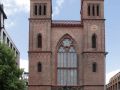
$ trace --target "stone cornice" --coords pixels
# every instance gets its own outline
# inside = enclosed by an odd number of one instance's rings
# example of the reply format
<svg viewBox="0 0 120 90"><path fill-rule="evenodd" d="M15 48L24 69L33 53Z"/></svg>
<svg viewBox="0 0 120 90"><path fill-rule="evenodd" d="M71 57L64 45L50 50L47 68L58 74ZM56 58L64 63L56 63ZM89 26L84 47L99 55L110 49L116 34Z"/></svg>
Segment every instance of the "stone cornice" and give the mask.
<svg viewBox="0 0 120 90"><path fill-rule="evenodd" d="M80 21L68 20L53 20L52 23L52 27L82 27L83 26Z"/></svg>
<svg viewBox="0 0 120 90"><path fill-rule="evenodd" d="M27 20L51 20L51 18L30 18Z"/></svg>
<svg viewBox="0 0 120 90"><path fill-rule="evenodd" d="M98 20L96 21L101 20L105 21L107 19L94 19L90 18L92 19L88 18L88 19L83 18L82 20Z"/></svg>
<svg viewBox="0 0 120 90"><path fill-rule="evenodd" d="M108 54L108 52L100 51L83 51L82 54L87 53L102 53L106 55Z"/></svg>
<svg viewBox="0 0 120 90"><path fill-rule="evenodd" d="M28 51L28 53L53 53L50 51Z"/></svg>

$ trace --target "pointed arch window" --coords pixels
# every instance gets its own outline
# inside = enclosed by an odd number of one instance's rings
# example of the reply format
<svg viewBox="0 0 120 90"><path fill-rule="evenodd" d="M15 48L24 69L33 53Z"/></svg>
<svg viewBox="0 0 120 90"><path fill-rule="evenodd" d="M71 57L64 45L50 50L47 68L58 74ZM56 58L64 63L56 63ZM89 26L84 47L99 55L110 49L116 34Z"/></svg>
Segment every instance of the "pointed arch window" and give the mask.
<svg viewBox="0 0 120 90"><path fill-rule="evenodd" d="M46 15L46 4L44 4L44 7L43 14Z"/></svg>
<svg viewBox="0 0 120 90"><path fill-rule="evenodd" d="M93 16L95 16L95 5L93 3L92 10Z"/></svg>
<svg viewBox="0 0 120 90"><path fill-rule="evenodd" d="M39 33L37 37L37 46L38 48L42 48L42 35Z"/></svg>
<svg viewBox="0 0 120 90"><path fill-rule="evenodd" d="M42 70L42 64L39 62L37 66L38 73L39 72L43 71Z"/></svg>
<svg viewBox="0 0 120 90"><path fill-rule="evenodd" d="M42 13L41 3L39 6L39 15L43 15L42 14L41 11Z"/></svg>
<svg viewBox="0 0 120 90"><path fill-rule="evenodd" d="M93 62L92 67L92 71L95 72L97 71L97 63L95 62Z"/></svg>
<svg viewBox="0 0 120 90"><path fill-rule="evenodd" d="M37 5L35 5L34 8L34 14L37 15Z"/></svg>
<svg viewBox="0 0 120 90"><path fill-rule="evenodd" d="M93 34L92 39L92 48L96 48L96 44L97 40L96 42L97 37L96 34Z"/></svg>
<svg viewBox="0 0 120 90"><path fill-rule="evenodd" d="M67 86L72 85L77 85L77 54L73 44L73 40L69 39L65 38L67 39L65 39L62 41L60 46L59 47L57 55L57 61L58 59L57 64L57 84L60 85L64 85L62 86L67 85Z"/></svg>
<svg viewBox="0 0 120 90"><path fill-rule="evenodd" d="M100 6L101 5L97 4L97 16L99 16L100 12Z"/></svg>
<svg viewBox="0 0 120 90"><path fill-rule="evenodd" d="M90 4L88 4L88 16L90 16Z"/></svg>

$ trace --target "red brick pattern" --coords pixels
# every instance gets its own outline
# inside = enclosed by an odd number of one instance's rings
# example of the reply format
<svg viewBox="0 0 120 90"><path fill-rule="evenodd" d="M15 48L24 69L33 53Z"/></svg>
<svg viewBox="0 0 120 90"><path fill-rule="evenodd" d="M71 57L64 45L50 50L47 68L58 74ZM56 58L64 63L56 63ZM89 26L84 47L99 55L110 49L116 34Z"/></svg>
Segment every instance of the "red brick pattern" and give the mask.
<svg viewBox="0 0 120 90"><path fill-rule="evenodd" d="M57 62L57 47L60 41L65 35L69 35L75 41L75 45L74 45L77 52L78 58L78 83L75 87L79 87L79 89L77 90L104 90L105 78L105 30L104 15L103 10L104 12L103 4L103 0L94 0L94 3L99 3L101 7L100 9L102 14L98 17L88 17L86 13L87 2L88 3L93 3L93 0L81 0L83 1L82 6L82 10L84 10L85 11L81 13L82 15L82 21L52 21L51 16L51 0L30 0L30 8L29 31L29 73L30 71L29 80L29 90L54 90L57 86L56 80L57 80L56 64ZM34 16L33 13L33 4L36 3L47 3L48 7L46 16ZM92 48L91 38L93 34L97 34L97 48ZM42 48L37 48L37 34L41 32L42 38ZM92 72L92 65L93 61L97 63L97 72ZM37 63L41 61L42 67L42 72L38 72L37 69ZM78 89L73 89L76 90Z"/></svg>

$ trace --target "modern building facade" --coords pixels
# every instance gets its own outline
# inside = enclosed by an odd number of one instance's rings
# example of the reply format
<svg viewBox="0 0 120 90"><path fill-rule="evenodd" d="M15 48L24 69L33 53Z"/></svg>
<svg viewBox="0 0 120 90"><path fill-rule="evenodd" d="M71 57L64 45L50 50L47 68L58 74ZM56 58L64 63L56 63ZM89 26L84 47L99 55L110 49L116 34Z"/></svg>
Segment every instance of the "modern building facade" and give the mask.
<svg viewBox="0 0 120 90"><path fill-rule="evenodd" d="M29 90L105 90L105 54L106 56L105 49L105 29L104 8L104 0L81 0L81 22L80 20L76 21L72 20L52 20L52 0L30 0L30 8L29 29L29 82Z"/></svg>
<svg viewBox="0 0 120 90"><path fill-rule="evenodd" d="M23 72L22 78L26 83L26 87L28 87L28 79L29 73L27 72Z"/></svg>
<svg viewBox="0 0 120 90"><path fill-rule="evenodd" d="M120 90L120 72L118 73L112 77L106 87L107 89L105 90Z"/></svg>
<svg viewBox="0 0 120 90"><path fill-rule="evenodd" d="M4 5L0 4L0 43L7 44L15 53L16 61L19 66L20 54L19 50L18 50L10 37L5 28L5 24L4 23L5 19L7 19L7 17L4 11L3 6Z"/></svg>

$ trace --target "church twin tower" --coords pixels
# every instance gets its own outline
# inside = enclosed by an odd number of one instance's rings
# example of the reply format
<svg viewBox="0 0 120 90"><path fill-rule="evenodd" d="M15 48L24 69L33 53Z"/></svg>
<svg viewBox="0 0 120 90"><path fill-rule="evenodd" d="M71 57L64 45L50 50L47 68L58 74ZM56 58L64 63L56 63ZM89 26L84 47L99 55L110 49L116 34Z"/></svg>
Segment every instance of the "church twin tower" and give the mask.
<svg viewBox="0 0 120 90"><path fill-rule="evenodd" d="M30 8L29 29L29 82L29 90L104 90L105 88L105 29L104 8L104 0L81 0L81 21L63 20L52 20L52 0L30 0Z"/></svg>

